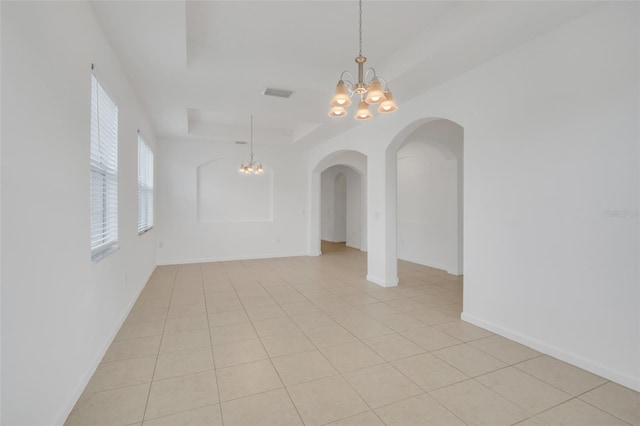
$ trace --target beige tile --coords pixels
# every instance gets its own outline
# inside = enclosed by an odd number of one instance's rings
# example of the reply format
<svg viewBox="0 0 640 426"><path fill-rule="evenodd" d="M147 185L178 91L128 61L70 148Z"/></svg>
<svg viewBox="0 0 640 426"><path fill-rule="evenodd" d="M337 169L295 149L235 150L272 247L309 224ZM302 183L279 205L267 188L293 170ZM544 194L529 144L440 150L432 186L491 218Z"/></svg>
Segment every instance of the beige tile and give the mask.
<svg viewBox="0 0 640 426"><path fill-rule="evenodd" d="M145 420L160 417L219 403L215 374L212 370L208 372L195 374L153 382L150 391L145 416Z"/></svg>
<svg viewBox="0 0 640 426"><path fill-rule="evenodd" d="M213 345L213 351L215 366L217 368L222 368L249 362L261 360L268 358L262 343L259 339L251 339L249 340L245 340L215 345Z"/></svg>
<svg viewBox="0 0 640 426"><path fill-rule="evenodd" d="M473 380L469 380L432 391L431 395L455 415L467 424L496 426L501 425L511 425L527 418L526 412L507 400Z"/></svg>
<svg viewBox="0 0 640 426"><path fill-rule="evenodd" d="M227 401L283 387L278 375L270 360L262 360L220 369L216 371L221 402Z"/></svg>
<svg viewBox="0 0 640 426"><path fill-rule="evenodd" d="M409 299L403 297L398 299L386 302L386 304L402 312L408 312L417 311L425 308L425 306L413 300Z"/></svg>
<svg viewBox="0 0 640 426"><path fill-rule="evenodd" d="M603 411L584 402L578 399L573 399L546 411L536 417L551 425L572 425L581 426L585 425L604 426L628 425L621 420L608 414Z"/></svg>
<svg viewBox="0 0 640 426"><path fill-rule="evenodd" d="M204 301L193 304L180 305L176 305L172 304L169 308L167 318L169 319L185 317L190 316L198 316L207 315L207 310Z"/></svg>
<svg viewBox="0 0 640 426"><path fill-rule="evenodd" d="M291 398L306 425L320 425L369 411L369 407L348 384L341 376L333 376L293 386L288 388Z"/></svg>
<svg viewBox="0 0 640 426"><path fill-rule="evenodd" d="M371 408L376 408L414 396L424 393L420 388L389 364L386 363L351 372L344 375L345 378Z"/></svg>
<svg viewBox="0 0 640 426"><path fill-rule="evenodd" d="M281 306L275 305L269 305L271 306L260 307L247 309L247 313L251 320L255 321L274 318L285 317L287 316L286 312L282 310Z"/></svg>
<svg viewBox="0 0 640 426"><path fill-rule="evenodd" d="M342 295L340 297L341 299L350 305L357 306L372 303L378 303L378 300L364 293L358 292L358 293Z"/></svg>
<svg viewBox="0 0 640 426"><path fill-rule="evenodd" d="M304 314L294 315L290 318L305 332L318 328L333 325L337 325L335 320L325 313L320 311L317 311Z"/></svg>
<svg viewBox="0 0 640 426"><path fill-rule="evenodd" d="M151 420L145 421L143 426L223 426L219 404L215 404L201 408L183 412L176 414Z"/></svg>
<svg viewBox="0 0 640 426"><path fill-rule="evenodd" d="M580 396L580 398L590 404L635 426L640 426L640 394L632 390L614 383L610 382Z"/></svg>
<svg viewBox="0 0 640 426"><path fill-rule="evenodd" d="M276 318L266 319L253 321L254 328L259 336L261 337L299 332L300 330L290 318L286 317L280 317Z"/></svg>
<svg viewBox="0 0 640 426"><path fill-rule="evenodd" d="M163 320L155 320L153 321L147 321L130 324L123 324L119 331L114 339L114 341L154 336L162 335L165 321Z"/></svg>
<svg viewBox="0 0 640 426"><path fill-rule="evenodd" d="M335 422L329 423L330 426L386 426L373 411L369 411L360 414L342 419Z"/></svg>
<svg viewBox="0 0 640 426"><path fill-rule="evenodd" d="M221 403L221 407L225 426L251 426L276 425L280 426L301 425L303 424L285 389L279 389L235 400Z"/></svg>
<svg viewBox="0 0 640 426"><path fill-rule="evenodd" d="M410 330L400 333L405 337L422 347L428 351L431 351L443 348L460 344L460 341L429 326Z"/></svg>
<svg viewBox="0 0 640 426"><path fill-rule="evenodd" d="M517 343L498 335L494 335L492 336L469 342L470 345L504 362L508 364L515 364L541 355L540 353L523 345Z"/></svg>
<svg viewBox="0 0 640 426"><path fill-rule="evenodd" d="M572 396L557 389L523 372L512 367L509 367L477 377L476 380L490 389L524 409L530 415L534 415L572 398Z"/></svg>
<svg viewBox="0 0 640 426"><path fill-rule="evenodd" d="M400 313L381 320L382 323L386 326L397 332L401 332L418 328L423 327L427 324L409 315L402 313Z"/></svg>
<svg viewBox="0 0 640 426"><path fill-rule="evenodd" d="M607 382L607 380L579 368L545 355L540 357L534 358L515 365L515 367L564 391L572 395L576 396L581 394Z"/></svg>
<svg viewBox="0 0 640 426"><path fill-rule="evenodd" d="M220 298L215 296L206 298L206 309L209 314L227 312L241 310L245 308L237 297L229 298Z"/></svg>
<svg viewBox="0 0 640 426"><path fill-rule="evenodd" d="M196 316L189 316L177 318L168 319L165 325L164 334L185 332L206 329L209 327L208 320L206 315L200 315Z"/></svg>
<svg viewBox="0 0 640 426"><path fill-rule="evenodd" d="M383 289L376 291L372 291L366 292L371 296L382 302L386 302L401 299L404 297L400 293L394 292L393 289Z"/></svg>
<svg viewBox="0 0 640 426"><path fill-rule="evenodd" d="M106 424L117 424L126 425L142 421L150 385L148 384L143 384L95 393L84 394L80 397L65 423L67 426L76 425L83 426L87 425Z"/></svg>
<svg viewBox="0 0 640 426"><path fill-rule="evenodd" d="M161 339L161 335L141 338L118 341L114 341L110 346L102 360L102 362L107 362L116 361L134 358L139 358L158 354Z"/></svg>
<svg viewBox="0 0 640 426"><path fill-rule="evenodd" d="M311 341L301 332L294 333L262 337L262 341L270 357L277 357L285 355L313 350L316 348Z"/></svg>
<svg viewBox="0 0 640 426"><path fill-rule="evenodd" d="M131 359L100 364L85 389L85 393L91 393L128 386L151 382L154 368L156 361L156 356Z"/></svg>
<svg viewBox="0 0 640 426"><path fill-rule="evenodd" d="M242 299L242 303L246 309L248 309L273 305L278 305L271 297L267 295L268 296L253 296L247 297Z"/></svg>
<svg viewBox="0 0 640 426"><path fill-rule="evenodd" d="M361 339L366 339L374 337L386 335L394 333L395 331L385 326L381 323L373 319L364 317L366 318L345 321L340 323L348 332Z"/></svg>
<svg viewBox="0 0 640 426"><path fill-rule="evenodd" d="M431 426L440 426L444 425L451 426L457 425L464 426L464 423L426 393L418 396L398 402L386 406L375 410L378 415L384 422L388 426L408 426L412 425Z"/></svg>
<svg viewBox="0 0 640 426"><path fill-rule="evenodd" d="M244 323L249 323L249 318L244 310L232 310L232 311L213 313L208 316L209 320L210 327L214 327L226 325L230 325Z"/></svg>
<svg viewBox="0 0 640 426"><path fill-rule="evenodd" d="M399 334L392 334L364 340L364 342L379 355L387 361L391 361L419 354L424 353L424 349Z"/></svg>
<svg viewBox="0 0 640 426"><path fill-rule="evenodd" d="M236 324L213 327L211 330L211 337L214 345L239 341L244 340L254 339L258 337L251 323L242 323L240 324Z"/></svg>
<svg viewBox="0 0 640 426"><path fill-rule="evenodd" d="M459 318L457 316L445 313L440 311L433 308L425 308L423 305L422 309L409 312L409 315L419 320L428 325L435 325L443 323L450 322Z"/></svg>
<svg viewBox="0 0 640 426"><path fill-rule="evenodd" d="M338 374L337 370L333 367L319 351L310 351L273 358L272 361L282 380L286 386L302 383Z"/></svg>
<svg viewBox="0 0 640 426"><path fill-rule="evenodd" d="M391 364L417 384L424 390L429 391L463 381L468 379L468 376L436 357L430 354L422 354L391 362Z"/></svg>
<svg viewBox="0 0 640 426"><path fill-rule="evenodd" d="M320 349L323 354L336 369L341 372L345 372L359 369L377 364L383 363L385 361L368 347L359 341L347 343Z"/></svg>
<svg viewBox="0 0 640 426"><path fill-rule="evenodd" d="M454 337L460 341L467 342L491 336L493 333L461 320L456 320L454 321L448 322L436 325L433 327L439 330Z"/></svg>
<svg viewBox="0 0 640 426"><path fill-rule="evenodd" d="M433 354L471 377L474 377L483 374L505 367L506 364L495 358L466 344L453 346L432 352Z"/></svg>
<svg viewBox="0 0 640 426"><path fill-rule="evenodd" d="M342 327L336 324L337 325L322 326L305 332L307 336L317 347L322 348L355 341L357 340L354 336Z"/></svg>
<svg viewBox="0 0 640 426"><path fill-rule="evenodd" d="M159 354L153 380L155 381L184 375L197 373L211 370L214 368L213 359L210 346L201 348L187 349L179 351Z"/></svg>
<svg viewBox="0 0 640 426"><path fill-rule="evenodd" d="M163 335L162 342L160 348L160 353L165 353L179 351L187 349L193 349L211 346L211 342L208 329L201 329L203 330L198 330L180 333L174 333Z"/></svg>
<svg viewBox="0 0 640 426"><path fill-rule="evenodd" d="M156 321L161 320L165 320L168 312L168 307L155 307L153 308L133 308L125 320L125 324L132 324L140 322Z"/></svg>
<svg viewBox="0 0 640 426"><path fill-rule="evenodd" d="M362 305L355 308L364 313L380 321L382 321L387 318L394 315L401 313L400 311L384 303L378 302L380 303L375 303Z"/></svg>
<svg viewBox="0 0 640 426"><path fill-rule="evenodd" d="M288 315L292 316L299 315L303 315L311 313L320 311L318 307L309 301L305 300L300 302L284 304L280 306Z"/></svg>
<svg viewBox="0 0 640 426"><path fill-rule="evenodd" d="M536 417L531 417L518 423L514 426L549 426L549 424L543 421Z"/></svg>

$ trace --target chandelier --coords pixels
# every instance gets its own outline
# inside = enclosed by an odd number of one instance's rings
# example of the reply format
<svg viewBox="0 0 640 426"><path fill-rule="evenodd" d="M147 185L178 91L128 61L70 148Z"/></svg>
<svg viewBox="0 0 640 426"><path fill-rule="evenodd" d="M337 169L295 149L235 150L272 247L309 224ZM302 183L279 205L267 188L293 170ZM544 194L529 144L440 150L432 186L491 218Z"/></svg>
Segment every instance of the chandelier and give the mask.
<svg viewBox="0 0 640 426"><path fill-rule="evenodd" d="M242 162L238 171L243 174L262 174L264 171L263 166L261 162L254 161L253 144L253 115L251 115L251 126L250 149L250 160L247 162Z"/></svg>
<svg viewBox="0 0 640 426"><path fill-rule="evenodd" d="M345 116L347 112L345 108L351 104L351 98L354 94L359 95L360 99L355 117L358 120L368 120L373 116L369 109L369 105L379 104L378 112L383 113L388 113L396 111L397 107L389 90L386 82L382 77L378 76L373 68L369 68L365 71L363 70L366 59L362 54L362 0L359 0L359 55L354 59L358 66L358 78L356 83L352 74L348 71L343 72L337 85L334 96L331 101L331 108L329 112L329 116L334 117L340 117ZM349 75L351 79L345 78L345 75Z"/></svg>

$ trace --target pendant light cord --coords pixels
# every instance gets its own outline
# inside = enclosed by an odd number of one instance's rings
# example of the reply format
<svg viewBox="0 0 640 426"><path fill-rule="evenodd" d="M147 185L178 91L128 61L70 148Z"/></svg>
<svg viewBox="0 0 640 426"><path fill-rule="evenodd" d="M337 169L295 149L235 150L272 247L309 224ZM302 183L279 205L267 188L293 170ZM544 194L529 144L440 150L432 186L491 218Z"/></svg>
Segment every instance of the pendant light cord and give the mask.
<svg viewBox="0 0 640 426"><path fill-rule="evenodd" d="M362 56L362 0L359 0L359 56Z"/></svg>
<svg viewBox="0 0 640 426"><path fill-rule="evenodd" d="M251 160L253 163L253 115L251 115L251 122L250 129L251 129L250 134L250 138L251 156Z"/></svg>

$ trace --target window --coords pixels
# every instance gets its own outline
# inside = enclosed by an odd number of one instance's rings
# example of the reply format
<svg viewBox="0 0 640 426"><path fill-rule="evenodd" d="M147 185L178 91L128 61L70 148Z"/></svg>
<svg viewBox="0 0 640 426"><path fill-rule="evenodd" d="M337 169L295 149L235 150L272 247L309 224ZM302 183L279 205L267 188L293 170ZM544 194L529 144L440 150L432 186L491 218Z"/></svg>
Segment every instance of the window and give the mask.
<svg viewBox="0 0 640 426"><path fill-rule="evenodd" d="M154 202L153 198L153 168L154 160L153 153L144 141L140 135L138 137L138 233L141 234L147 231L153 227L153 206Z"/></svg>
<svg viewBox="0 0 640 426"><path fill-rule="evenodd" d="M91 84L91 136L90 159L90 180L91 252L92 260L96 261L117 249L118 237L118 107L92 73Z"/></svg>

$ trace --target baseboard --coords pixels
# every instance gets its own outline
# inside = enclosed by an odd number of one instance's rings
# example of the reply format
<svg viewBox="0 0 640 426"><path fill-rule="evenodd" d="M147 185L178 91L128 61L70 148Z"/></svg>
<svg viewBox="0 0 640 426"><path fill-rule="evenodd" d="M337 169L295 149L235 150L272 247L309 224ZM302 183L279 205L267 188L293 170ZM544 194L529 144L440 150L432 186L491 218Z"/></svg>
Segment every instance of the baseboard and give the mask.
<svg viewBox="0 0 640 426"><path fill-rule="evenodd" d="M79 386L74 393L72 400L63 410L59 420L54 424L59 425L63 425L94 374L101 361L106 353L130 312L157 266L154 266L148 273L135 296L129 303L115 329L90 366Z"/></svg>
<svg viewBox="0 0 640 426"><path fill-rule="evenodd" d="M624 386L640 392L640 377L636 378L620 372L608 367L557 347L522 334L510 329L482 319L473 315L464 312L460 315L462 320L483 328L548 355L571 364Z"/></svg>
<svg viewBox="0 0 640 426"><path fill-rule="evenodd" d="M383 287L394 287L398 285L398 278L391 282L388 282L383 279L370 275L366 275L366 280Z"/></svg>
<svg viewBox="0 0 640 426"><path fill-rule="evenodd" d="M230 256L225 256L206 258L180 259L170 259L158 260L158 265L166 265L200 263L231 261L242 260L254 260L275 258L288 257L308 256L310 253L306 252L283 253L273 254L258 254L252 255Z"/></svg>

